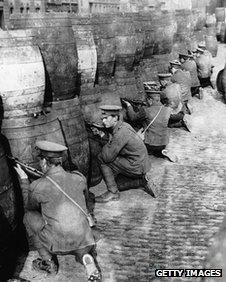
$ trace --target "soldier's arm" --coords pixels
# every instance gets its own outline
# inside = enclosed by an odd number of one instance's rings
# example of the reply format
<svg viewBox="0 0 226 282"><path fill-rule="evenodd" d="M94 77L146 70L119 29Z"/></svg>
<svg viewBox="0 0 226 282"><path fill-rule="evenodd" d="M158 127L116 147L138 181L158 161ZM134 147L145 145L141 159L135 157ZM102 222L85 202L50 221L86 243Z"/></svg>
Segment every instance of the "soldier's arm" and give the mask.
<svg viewBox="0 0 226 282"><path fill-rule="evenodd" d="M37 181L39 181L38 179L30 184L30 188L29 190L27 203L25 209L30 210L38 210L40 207L40 203L42 202L40 193L37 190Z"/></svg>
<svg viewBox="0 0 226 282"><path fill-rule="evenodd" d="M109 163L114 161L123 147L125 146L128 140L128 134L126 134L126 131L120 130L122 132L116 132L118 133L114 135L110 142L109 142L102 148L102 152L100 154L105 163Z"/></svg>
<svg viewBox="0 0 226 282"><path fill-rule="evenodd" d="M144 119L146 116L145 112L143 107L140 107L140 110L137 112L135 112L131 104L127 106L127 114L130 121L134 121Z"/></svg>

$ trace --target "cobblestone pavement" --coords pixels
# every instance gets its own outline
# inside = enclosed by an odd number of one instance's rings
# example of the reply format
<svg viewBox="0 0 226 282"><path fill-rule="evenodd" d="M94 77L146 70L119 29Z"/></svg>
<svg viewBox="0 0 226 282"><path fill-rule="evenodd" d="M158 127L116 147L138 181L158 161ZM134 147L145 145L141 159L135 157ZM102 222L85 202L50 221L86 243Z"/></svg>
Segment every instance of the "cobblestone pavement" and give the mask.
<svg viewBox="0 0 226 282"><path fill-rule="evenodd" d="M103 282L119 282L123 281L134 282L163 281L198 281L198 279L185 277L168 279L155 279L155 268L202 268L214 235L218 232L223 219L226 200L225 186L226 180L226 105L220 101L220 97L215 91L208 88L205 92L203 101L193 98L192 103L194 110L189 122L192 129L191 133L187 132L182 129L171 129L171 138L169 147L178 157L178 163L172 163L163 159L149 158L152 165L150 172L153 178L159 187L159 195L157 199L152 198L139 189L122 192L120 201L106 204L97 204L95 210L98 221L98 227L104 237L97 243L98 260L103 273ZM44 281L81 282L86 281L84 270L82 266L74 262L73 257L67 256L59 258L60 270L57 276L53 278L46 277L31 270L31 261L38 256L36 252L30 252L19 276L34 281ZM225 62L225 46L221 45L219 51L223 53L216 58L223 66ZM97 195L105 190L105 185L103 183L91 189Z"/></svg>

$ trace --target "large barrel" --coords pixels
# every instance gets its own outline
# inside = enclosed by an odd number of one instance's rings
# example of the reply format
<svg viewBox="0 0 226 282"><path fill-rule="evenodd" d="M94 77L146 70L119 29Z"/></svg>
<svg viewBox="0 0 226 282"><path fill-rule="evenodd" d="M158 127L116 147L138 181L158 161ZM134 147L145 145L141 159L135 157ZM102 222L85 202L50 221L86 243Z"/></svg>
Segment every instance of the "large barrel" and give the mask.
<svg viewBox="0 0 226 282"><path fill-rule="evenodd" d="M6 156L6 151L4 147L4 145L2 141L2 136L0 133L0 208L3 213L2 215L6 220L10 229L12 230L16 228L18 222L17 221L17 210L16 195L14 185L12 179L12 175L9 168Z"/></svg>
<svg viewBox="0 0 226 282"><path fill-rule="evenodd" d="M100 14L96 15L92 15L91 19L93 30L94 39L97 49L97 83L102 84L109 83L109 82L114 74L115 59L116 51L116 44L115 35L111 27L114 15L108 14Z"/></svg>
<svg viewBox="0 0 226 282"><path fill-rule="evenodd" d="M224 69L220 70L222 71L219 71L217 76L216 83L217 89L220 93L224 93L223 82L223 75Z"/></svg>
<svg viewBox="0 0 226 282"><path fill-rule="evenodd" d="M21 117L13 119L4 119L2 125L2 131L4 135L8 138L11 149L12 155L17 158L21 161L29 164L37 168L39 167L38 163L37 152L35 149L35 140L46 140L56 142L65 145L65 144L61 129L59 122L56 117L48 114L47 116L42 115L37 117Z"/></svg>
<svg viewBox="0 0 226 282"><path fill-rule="evenodd" d="M226 8L222 7L216 7L215 12L216 21L219 22L223 22L225 21L226 13Z"/></svg>
<svg viewBox="0 0 226 282"><path fill-rule="evenodd" d="M11 29L32 28L35 38L34 42L39 46L43 57L49 79L50 84L46 91L53 93L46 93L50 100L53 94L52 101L64 100L73 98L79 93L78 72L78 59L75 39L70 19L68 13L30 13L26 14L15 14L10 17Z"/></svg>
<svg viewBox="0 0 226 282"><path fill-rule="evenodd" d="M80 103L78 97L70 100L65 101L53 102L53 109L52 113L58 120L60 124L62 135L63 133L64 142L68 148L69 154L68 156L70 161L77 166L78 170L87 176L88 171L89 157L89 146L88 137L82 112Z"/></svg>
<svg viewBox="0 0 226 282"><path fill-rule="evenodd" d="M95 79L97 66L97 53L93 35L93 29L91 23L90 17L83 17L72 14L71 17L72 26L74 34L76 41L78 56L78 72L81 77L81 85L89 87L93 87Z"/></svg>
<svg viewBox="0 0 226 282"><path fill-rule="evenodd" d="M44 66L40 51L38 47L33 45L32 41L31 30L18 30L14 31L0 31L0 95L2 96L4 111L4 117L8 118L26 115L32 115L41 112L44 100L45 80Z"/></svg>
<svg viewBox="0 0 226 282"><path fill-rule="evenodd" d="M112 29L115 35L116 43L116 72L119 68L119 70L124 69L129 71L132 70L135 62L135 56L141 52L143 48L144 44L144 35L141 29L138 25L138 21L135 21L137 14L135 13L124 13L122 14L118 14L114 19L112 23Z"/></svg>
<svg viewBox="0 0 226 282"><path fill-rule="evenodd" d="M205 38L205 42L207 50L210 51L210 52L214 58L215 57L217 56L218 47L218 43L216 37L217 36L210 35L206 35Z"/></svg>
<svg viewBox="0 0 226 282"><path fill-rule="evenodd" d="M220 29L220 33L219 38L220 42L225 43L226 41L226 23L224 22L222 22L221 25Z"/></svg>
<svg viewBox="0 0 226 282"><path fill-rule="evenodd" d="M223 71L222 80L223 89L224 95L224 99L226 103L226 64L225 67Z"/></svg>
<svg viewBox="0 0 226 282"><path fill-rule="evenodd" d="M154 55L164 54L168 54L172 51L174 35L175 35L177 26L174 14L170 12L166 11L153 11L155 12L140 13L140 20L142 23L142 28L145 35L145 43L144 58L150 58Z"/></svg>
<svg viewBox="0 0 226 282"><path fill-rule="evenodd" d="M181 9L183 10L177 10L176 9L175 14L177 25L177 29L175 37L176 42L177 41L184 42L184 41L186 42L190 40L190 37L193 31L192 29L193 27L191 22L192 17L191 10Z"/></svg>

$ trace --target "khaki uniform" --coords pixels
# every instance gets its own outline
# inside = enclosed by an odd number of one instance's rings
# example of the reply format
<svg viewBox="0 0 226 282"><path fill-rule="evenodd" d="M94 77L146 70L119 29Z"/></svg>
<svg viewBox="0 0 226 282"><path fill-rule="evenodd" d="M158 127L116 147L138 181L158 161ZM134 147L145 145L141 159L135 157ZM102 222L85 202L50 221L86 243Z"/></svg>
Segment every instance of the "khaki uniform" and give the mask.
<svg viewBox="0 0 226 282"><path fill-rule="evenodd" d="M115 176L119 174L135 178L139 177L143 175L149 170L148 163L148 155L147 150L143 142L137 134L135 130L128 124L124 122L118 121L111 135L108 143L104 145L101 152L98 157L100 164L101 170L106 184L109 191L115 193L119 190L115 181Z"/></svg>
<svg viewBox="0 0 226 282"><path fill-rule="evenodd" d="M23 189L23 194L25 209L24 223L26 227L29 236L33 237L34 243L37 249L45 248L47 250L51 253L62 253L80 250L95 244L93 236L86 217L77 206L68 199L53 183L43 176L43 177L31 183L30 185L24 181L22 185ZM50 177L76 202L86 211L86 204L84 194L86 187L86 179L81 173L67 173L61 166L50 168L46 174Z"/></svg>
<svg viewBox="0 0 226 282"><path fill-rule="evenodd" d="M182 102L188 101L191 97L191 76L189 72L188 71L184 71L180 69L178 69L172 76L171 81L179 84L181 88L181 98Z"/></svg>
<svg viewBox="0 0 226 282"><path fill-rule="evenodd" d="M174 101L176 106L178 106L181 101L182 91L180 85L177 83L169 83L171 84L167 84L165 88L162 89L162 92L161 99L163 99L166 103Z"/></svg>
<svg viewBox="0 0 226 282"><path fill-rule="evenodd" d="M198 78L197 67L196 62L192 59L188 59L190 60L186 60L183 64L182 62L182 69L186 70L187 72L188 70L191 76L191 87L196 87L200 86L200 83Z"/></svg>
<svg viewBox="0 0 226 282"><path fill-rule="evenodd" d="M147 130L145 136L145 144L147 144L151 146L159 146L166 145L170 142L169 141L168 122L170 117L171 111L172 110L168 107L163 106L160 112L155 120L150 126ZM146 123L146 127L153 120L159 111L162 105L157 106L155 105L156 106L151 106L146 108L146 118L147 116Z"/></svg>

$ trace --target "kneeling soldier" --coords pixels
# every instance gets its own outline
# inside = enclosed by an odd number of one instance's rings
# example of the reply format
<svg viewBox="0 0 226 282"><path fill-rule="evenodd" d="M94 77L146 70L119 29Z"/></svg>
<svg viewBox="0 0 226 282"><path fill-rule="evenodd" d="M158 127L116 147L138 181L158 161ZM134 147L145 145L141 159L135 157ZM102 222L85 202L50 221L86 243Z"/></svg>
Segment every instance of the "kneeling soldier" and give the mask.
<svg viewBox="0 0 226 282"><path fill-rule="evenodd" d="M19 166L15 168L21 180L25 211L24 222L30 242L32 242L41 257L33 261L33 269L44 272L48 274L56 274L58 270L56 255L64 255L68 254L72 255L85 266L87 271L88 281L100 281L100 273L97 268L92 255L95 254L95 241L89 224L85 199L84 194L87 188L85 178L80 172L68 173L62 167L62 162L63 154L68 149L64 146L56 143L45 141L37 141L36 146L40 152L40 166L44 174L40 179L36 180L29 184L28 178L25 172Z"/></svg>
<svg viewBox="0 0 226 282"><path fill-rule="evenodd" d="M101 152L98 157L99 162L103 177L107 187L108 191L101 195L95 198L96 202L103 203L105 202L118 200L120 196L118 188L115 179L116 176L120 174L133 178L142 178L142 185L147 193L154 197L155 196L152 190L154 185L148 177L147 173L149 169L148 164L148 155L147 150L143 142L134 129L128 124L120 120L120 112L122 108L120 106L110 105L104 105L99 108L102 110L102 118L104 126L110 131L110 137L108 143L103 147Z"/></svg>

